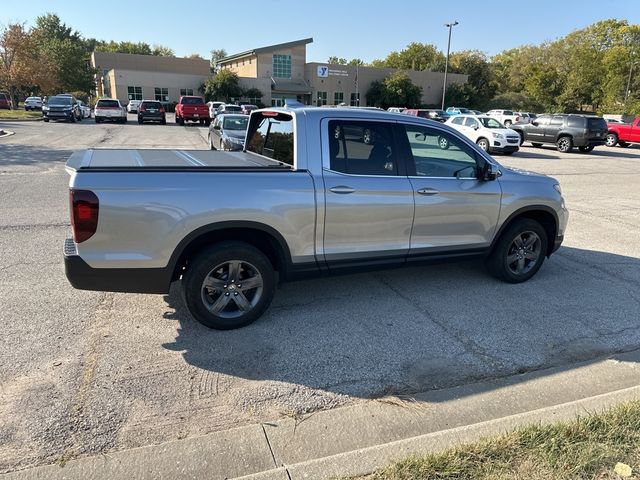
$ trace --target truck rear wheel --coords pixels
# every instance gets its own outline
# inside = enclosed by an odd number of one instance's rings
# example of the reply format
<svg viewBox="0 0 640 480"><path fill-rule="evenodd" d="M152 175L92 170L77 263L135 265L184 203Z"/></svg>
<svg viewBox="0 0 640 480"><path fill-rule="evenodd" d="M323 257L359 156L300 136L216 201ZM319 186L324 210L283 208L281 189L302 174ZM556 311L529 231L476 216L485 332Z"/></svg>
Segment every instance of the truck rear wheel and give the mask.
<svg viewBox="0 0 640 480"><path fill-rule="evenodd" d="M547 235L543 227L537 221L526 218L521 218L507 227L500 237L486 261L487 268L493 276L508 283L521 283L533 277L541 267L547 251Z"/></svg>
<svg viewBox="0 0 640 480"><path fill-rule="evenodd" d="M276 283L274 270L270 261L261 251L250 245L242 242L221 242L204 250L189 262L182 280L183 295L188 309L197 321L210 328L221 330L233 329L248 325L258 319L268 308L274 296Z"/></svg>

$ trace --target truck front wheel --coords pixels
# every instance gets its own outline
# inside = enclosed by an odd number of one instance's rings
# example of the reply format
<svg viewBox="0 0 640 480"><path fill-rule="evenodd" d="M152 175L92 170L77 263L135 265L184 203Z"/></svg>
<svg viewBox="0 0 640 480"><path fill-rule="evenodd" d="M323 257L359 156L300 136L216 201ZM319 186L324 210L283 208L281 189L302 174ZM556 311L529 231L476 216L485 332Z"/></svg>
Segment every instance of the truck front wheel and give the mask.
<svg viewBox="0 0 640 480"><path fill-rule="evenodd" d="M268 308L274 296L276 283L274 269L268 258L257 248L242 242L222 242L204 250L189 262L182 280L182 285L185 302L189 310L197 321L210 328L221 330L233 329L248 325L258 319Z"/></svg>

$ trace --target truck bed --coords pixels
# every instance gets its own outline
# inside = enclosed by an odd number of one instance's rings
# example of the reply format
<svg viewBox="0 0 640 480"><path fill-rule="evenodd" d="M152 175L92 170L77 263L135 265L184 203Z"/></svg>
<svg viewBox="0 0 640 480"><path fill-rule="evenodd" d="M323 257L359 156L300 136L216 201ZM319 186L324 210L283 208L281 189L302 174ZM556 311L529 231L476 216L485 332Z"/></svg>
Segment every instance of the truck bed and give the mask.
<svg viewBox="0 0 640 480"><path fill-rule="evenodd" d="M115 149L91 149L74 152L67 161L66 168L75 171L89 170L94 171L139 171L188 170L258 170L262 171L271 169L282 170L291 170L292 166L251 153L245 152L233 152L202 150Z"/></svg>

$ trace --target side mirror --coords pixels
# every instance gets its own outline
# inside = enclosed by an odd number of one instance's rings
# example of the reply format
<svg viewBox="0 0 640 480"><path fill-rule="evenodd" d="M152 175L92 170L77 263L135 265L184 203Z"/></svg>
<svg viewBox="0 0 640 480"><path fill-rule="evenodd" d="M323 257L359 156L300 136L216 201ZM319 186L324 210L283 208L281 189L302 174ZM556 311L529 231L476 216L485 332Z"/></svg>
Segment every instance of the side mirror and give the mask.
<svg viewBox="0 0 640 480"><path fill-rule="evenodd" d="M540 124L536 121L532 121L531 123L533 126L537 126Z"/></svg>
<svg viewBox="0 0 640 480"><path fill-rule="evenodd" d="M218 124L217 124L213 126L213 129L218 130L222 129L220 128L222 127Z"/></svg>
<svg viewBox="0 0 640 480"><path fill-rule="evenodd" d="M486 161L481 171L481 179L485 181L493 181L502 175L501 170L500 172L499 167Z"/></svg>

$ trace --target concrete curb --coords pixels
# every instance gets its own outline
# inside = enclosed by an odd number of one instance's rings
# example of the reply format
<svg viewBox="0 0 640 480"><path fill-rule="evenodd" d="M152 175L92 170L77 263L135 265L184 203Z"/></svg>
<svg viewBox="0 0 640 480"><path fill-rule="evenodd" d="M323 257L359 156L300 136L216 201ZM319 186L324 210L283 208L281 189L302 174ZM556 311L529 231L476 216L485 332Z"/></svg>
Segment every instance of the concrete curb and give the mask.
<svg viewBox="0 0 640 480"><path fill-rule="evenodd" d="M33 468L0 476L4 479L114 479L143 478L156 479L193 478L293 479L322 479L348 475L362 475L412 454L430 453L455 445L506 432L518 426L534 423L549 423L604 409L621 402L640 398L640 350L596 362L562 367L438 391L426 392L409 401L393 398L364 402L352 406L320 412L298 419L289 418L181 440L93 457L84 457L69 461L64 468L54 465Z"/></svg>
<svg viewBox="0 0 640 480"><path fill-rule="evenodd" d="M38 118L18 119L4 119L0 118L0 122L6 123L13 122L35 122L42 121L42 118Z"/></svg>

